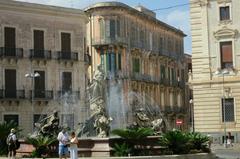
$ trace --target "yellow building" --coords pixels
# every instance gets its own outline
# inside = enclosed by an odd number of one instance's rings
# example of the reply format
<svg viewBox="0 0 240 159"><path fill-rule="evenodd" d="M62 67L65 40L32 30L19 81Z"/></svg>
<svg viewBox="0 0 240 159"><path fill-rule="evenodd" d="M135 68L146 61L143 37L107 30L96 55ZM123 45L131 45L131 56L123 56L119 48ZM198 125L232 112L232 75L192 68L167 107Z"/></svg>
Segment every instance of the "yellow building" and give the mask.
<svg viewBox="0 0 240 159"><path fill-rule="evenodd" d="M194 110L195 130L201 132L212 134L215 138L214 142L223 143L224 136L230 131L235 142L239 142L240 120L239 116L240 112L240 86L239 88L240 80L239 72L240 64L240 47L239 30L240 26L239 19L239 14L240 0L203 0L199 1L195 0L191 0L191 14L192 42L192 60L193 70L191 82L193 88Z"/></svg>
<svg viewBox="0 0 240 159"><path fill-rule="evenodd" d="M87 18L84 12L80 10L57 7L13 1L1 1L0 2L0 122L13 120L16 123L23 129L23 134L27 134L33 131L34 125L40 118L52 113L55 110L59 111L60 120L61 124L65 123L72 128L76 126L86 113L84 102L85 79L84 45L85 31ZM69 95L65 96L66 92Z"/></svg>
<svg viewBox="0 0 240 159"><path fill-rule="evenodd" d="M131 91L139 93L142 97L150 98L150 103L160 108L171 123L170 127L176 127L176 119L182 119L185 125L181 127L186 128L187 121L186 116L186 110L188 107L188 101L185 100L185 74L186 74L184 61L183 44L184 32L156 19L155 13L141 6L134 8L119 2L103 2L88 7L85 11L89 17L89 22L87 25L87 39L88 51L92 58L92 65L89 69L90 77L89 75L90 80L96 68L101 63L109 79L113 77L122 79L123 87L123 91L121 95L126 99Z"/></svg>

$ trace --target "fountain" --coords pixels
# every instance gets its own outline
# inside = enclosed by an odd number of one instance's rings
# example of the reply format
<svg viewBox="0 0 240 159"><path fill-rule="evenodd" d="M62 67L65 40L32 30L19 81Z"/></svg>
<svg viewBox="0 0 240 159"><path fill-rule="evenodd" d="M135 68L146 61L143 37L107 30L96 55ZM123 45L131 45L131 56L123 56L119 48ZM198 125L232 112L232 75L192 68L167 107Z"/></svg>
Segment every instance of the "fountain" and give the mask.
<svg viewBox="0 0 240 159"><path fill-rule="evenodd" d="M114 78L114 75L106 77L101 65L100 64L95 72L92 82L87 88L86 95L87 102L86 102L88 109L87 111L88 117L84 122L79 123L76 133L80 139L79 146L81 154L85 156L110 156L111 147L116 137L110 136L111 130L115 129L131 127L152 127L155 131L157 135L167 130L169 126L161 113L160 108L150 97L134 92L128 92L127 100L124 99L123 90L123 84L121 79ZM58 115L58 111L54 111L54 112L36 123L37 129L35 135L56 136L62 126L66 126L73 130L73 119L63 115L59 117ZM71 93L65 93L59 97L59 102L62 107L58 110L62 113L73 113L78 106L76 99Z"/></svg>

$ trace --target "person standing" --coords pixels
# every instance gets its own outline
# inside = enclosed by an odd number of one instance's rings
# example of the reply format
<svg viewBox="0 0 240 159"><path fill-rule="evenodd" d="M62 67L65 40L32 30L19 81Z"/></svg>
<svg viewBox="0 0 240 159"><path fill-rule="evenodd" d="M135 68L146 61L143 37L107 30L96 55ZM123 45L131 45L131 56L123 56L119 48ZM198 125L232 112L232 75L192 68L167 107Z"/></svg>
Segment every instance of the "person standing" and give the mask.
<svg viewBox="0 0 240 159"><path fill-rule="evenodd" d="M231 132L228 132L227 141L227 147L230 146L232 147L234 145L232 145Z"/></svg>
<svg viewBox="0 0 240 159"><path fill-rule="evenodd" d="M70 149L69 147L70 153L70 159L77 159L78 157L78 140L76 134L75 136L75 132L72 132L71 134L70 145Z"/></svg>
<svg viewBox="0 0 240 159"><path fill-rule="evenodd" d="M16 142L17 138L15 133L16 133L15 129L13 127L10 131L10 133L7 138L8 152L8 158L10 158L14 159L16 155Z"/></svg>
<svg viewBox="0 0 240 159"><path fill-rule="evenodd" d="M68 153L68 145L67 145L69 141L69 137L67 133L66 128L63 128L61 132L60 131L57 138L59 142L59 157L60 159L64 158L67 159Z"/></svg>

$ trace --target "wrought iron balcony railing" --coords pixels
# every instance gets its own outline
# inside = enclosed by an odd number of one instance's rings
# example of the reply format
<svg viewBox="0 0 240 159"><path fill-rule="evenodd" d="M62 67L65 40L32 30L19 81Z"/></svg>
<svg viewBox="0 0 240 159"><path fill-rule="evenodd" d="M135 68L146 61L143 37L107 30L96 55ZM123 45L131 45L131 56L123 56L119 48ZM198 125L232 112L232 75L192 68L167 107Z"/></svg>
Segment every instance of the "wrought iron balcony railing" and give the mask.
<svg viewBox="0 0 240 159"><path fill-rule="evenodd" d="M56 93L59 95L57 96L62 98L63 97L80 99L80 91L76 91L66 90L60 90Z"/></svg>
<svg viewBox="0 0 240 159"><path fill-rule="evenodd" d="M5 89L0 89L0 99L25 99L25 90L7 90L9 89L3 90Z"/></svg>
<svg viewBox="0 0 240 159"><path fill-rule="evenodd" d="M92 45L101 45L116 44L126 44L128 43L127 38L123 37L107 37L103 38L99 38L93 39L92 43L94 44Z"/></svg>
<svg viewBox="0 0 240 159"><path fill-rule="evenodd" d="M77 61L78 59L78 53L76 52L71 52L59 51L58 50L57 55L58 60L68 60Z"/></svg>
<svg viewBox="0 0 240 159"><path fill-rule="evenodd" d="M23 56L23 48L14 48L0 47L0 57L16 58L22 58Z"/></svg>
<svg viewBox="0 0 240 159"><path fill-rule="evenodd" d="M51 50L40 50L30 49L30 58L33 59L51 59L52 55L51 57Z"/></svg>
<svg viewBox="0 0 240 159"><path fill-rule="evenodd" d="M53 91L49 90L34 90L33 93L31 89L30 92L30 98L33 99L39 99L48 100L53 99Z"/></svg>

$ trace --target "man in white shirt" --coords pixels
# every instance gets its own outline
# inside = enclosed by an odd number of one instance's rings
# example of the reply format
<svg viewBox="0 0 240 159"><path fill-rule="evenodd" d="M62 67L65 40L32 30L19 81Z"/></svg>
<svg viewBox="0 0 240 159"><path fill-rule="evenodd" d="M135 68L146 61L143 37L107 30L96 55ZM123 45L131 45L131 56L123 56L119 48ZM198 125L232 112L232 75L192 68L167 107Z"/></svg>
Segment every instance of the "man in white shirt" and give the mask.
<svg viewBox="0 0 240 159"><path fill-rule="evenodd" d="M8 156L9 158L13 158L14 159L16 155L16 142L17 138L15 132L16 132L15 129L11 129L10 133L7 138L8 150L9 151Z"/></svg>
<svg viewBox="0 0 240 159"><path fill-rule="evenodd" d="M69 137L66 131L66 128L63 128L61 132L60 131L57 138L59 142L59 157L60 159L64 158L67 159L68 153L68 149L67 145L69 141Z"/></svg>

